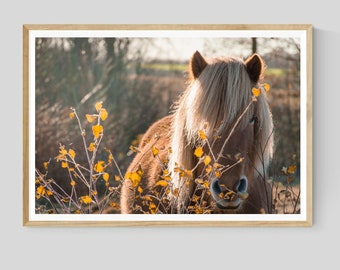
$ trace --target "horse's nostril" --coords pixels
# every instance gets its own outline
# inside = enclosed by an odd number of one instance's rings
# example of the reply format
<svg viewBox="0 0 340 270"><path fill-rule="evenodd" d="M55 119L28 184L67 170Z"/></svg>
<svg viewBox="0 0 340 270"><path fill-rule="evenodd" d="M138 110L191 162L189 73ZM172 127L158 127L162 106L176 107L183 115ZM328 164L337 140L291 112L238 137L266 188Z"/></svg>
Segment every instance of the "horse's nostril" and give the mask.
<svg viewBox="0 0 340 270"><path fill-rule="evenodd" d="M238 181L240 182L237 182L235 189L238 192L243 193L247 191L248 183L247 178L242 178Z"/></svg>
<svg viewBox="0 0 340 270"><path fill-rule="evenodd" d="M211 188L214 193L219 194L222 192L221 186L219 184L218 179L213 179L211 183Z"/></svg>

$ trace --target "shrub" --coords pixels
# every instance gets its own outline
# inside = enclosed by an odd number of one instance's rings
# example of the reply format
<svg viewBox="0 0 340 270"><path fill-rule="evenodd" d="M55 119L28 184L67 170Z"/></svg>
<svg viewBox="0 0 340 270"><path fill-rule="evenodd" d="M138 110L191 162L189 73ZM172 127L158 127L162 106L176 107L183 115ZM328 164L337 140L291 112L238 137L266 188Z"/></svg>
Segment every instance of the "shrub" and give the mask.
<svg viewBox="0 0 340 270"><path fill-rule="evenodd" d="M86 164L79 163L77 153L74 149L65 147L65 145L60 145L58 154L55 158L62 168L67 171L71 192L67 192L67 190L55 180L49 177L48 169L50 161L44 162L44 173L36 169L36 211L39 213L91 213L96 212L100 213L109 206L118 210L117 198L123 177L115 159L109 149L104 149L106 155L106 159L102 159L103 155L99 156L99 151L104 133L104 129L102 122L106 120L108 116L107 110L102 105L102 101L95 104L96 113L92 114L86 114L87 121L91 124L90 131L92 139L89 143L86 139L87 130L83 129L80 118L73 107L68 117L77 121L86 158ZM113 165L119 174L113 175L108 172ZM79 185L83 186L80 190L85 188L87 192L83 195L79 193Z"/></svg>

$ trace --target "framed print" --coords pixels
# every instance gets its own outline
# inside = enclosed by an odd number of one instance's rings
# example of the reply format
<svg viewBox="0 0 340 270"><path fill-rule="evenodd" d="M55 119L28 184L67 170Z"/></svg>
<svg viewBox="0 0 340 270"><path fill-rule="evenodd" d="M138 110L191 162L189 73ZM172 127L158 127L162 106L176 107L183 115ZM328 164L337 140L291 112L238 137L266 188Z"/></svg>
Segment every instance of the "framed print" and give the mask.
<svg viewBox="0 0 340 270"><path fill-rule="evenodd" d="M295 226L312 226L312 25L23 25L23 226Z"/></svg>

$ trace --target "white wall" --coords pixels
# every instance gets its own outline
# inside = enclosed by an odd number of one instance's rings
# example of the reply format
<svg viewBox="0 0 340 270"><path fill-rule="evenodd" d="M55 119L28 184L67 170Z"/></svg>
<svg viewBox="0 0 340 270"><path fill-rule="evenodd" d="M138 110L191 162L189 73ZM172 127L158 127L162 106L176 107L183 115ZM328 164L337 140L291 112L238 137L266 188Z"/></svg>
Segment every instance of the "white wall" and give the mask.
<svg viewBox="0 0 340 270"><path fill-rule="evenodd" d="M156 1L139 1L135 3L125 0L116 7L113 1L76 1L21 1L14 0L1 2L1 9L0 90L2 94L0 109L1 175L2 188L0 194L2 205L0 241L0 265L8 265L7 269L21 269L20 266L30 269L133 269L183 269L182 264L188 269L300 269L305 269L329 266L334 269L338 263L339 254L340 200L339 155L340 91L339 87L340 37L340 18L335 1L272 1L267 0L249 1ZM22 24L39 24L52 23L65 24L78 23L134 23L197 23L201 24L262 23L302 23L313 24L314 70L313 80L314 110L314 225L310 228L27 228L22 225Z"/></svg>

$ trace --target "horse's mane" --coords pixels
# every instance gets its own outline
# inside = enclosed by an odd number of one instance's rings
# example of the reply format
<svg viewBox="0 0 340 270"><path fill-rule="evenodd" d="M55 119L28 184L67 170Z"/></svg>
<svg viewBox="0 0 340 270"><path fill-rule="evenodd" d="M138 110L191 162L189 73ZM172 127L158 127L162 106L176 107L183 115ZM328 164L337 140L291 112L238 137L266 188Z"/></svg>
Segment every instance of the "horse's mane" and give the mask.
<svg viewBox="0 0 340 270"><path fill-rule="evenodd" d="M174 168L177 166L190 170L195 166L193 158L193 150L199 139L199 131L205 129L205 133L209 139L217 129L218 135L230 131L230 128L252 99L252 94L251 90L253 86L248 74L243 60L235 57L217 58L207 61L208 64L198 78L189 82L187 88L175 105L172 127L171 147L173 152L169 161L169 171L174 173ZM240 125L244 125L249 122L255 111L258 118L258 132L255 139L256 143L255 148L257 154L254 161L255 170L259 173L264 173L263 168L266 168L272 155L273 143L271 134L273 129L272 118L266 99L265 93L261 93L257 100L245 114L241 120ZM175 188L180 186L179 177L173 174L172 179Z"/></svg>

